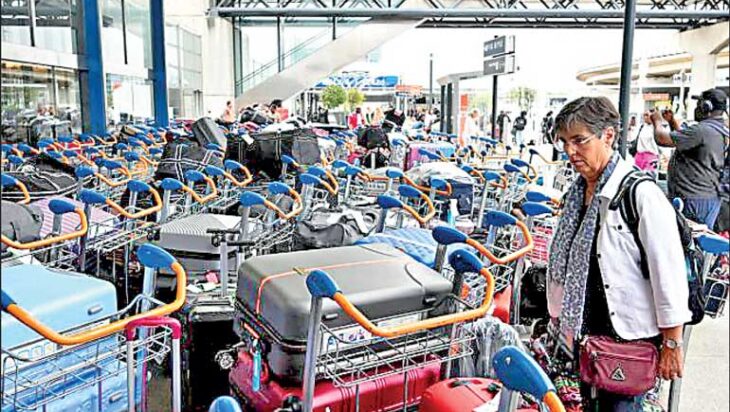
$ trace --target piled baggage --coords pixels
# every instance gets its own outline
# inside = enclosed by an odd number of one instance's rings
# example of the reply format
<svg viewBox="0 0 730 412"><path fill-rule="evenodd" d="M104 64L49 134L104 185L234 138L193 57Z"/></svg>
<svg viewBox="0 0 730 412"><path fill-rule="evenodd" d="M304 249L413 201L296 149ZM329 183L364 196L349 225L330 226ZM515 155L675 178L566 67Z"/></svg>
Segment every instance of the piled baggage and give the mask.
<svg viewBox="0 0 730 412"><path fill-rule="evenodd" d="M143 410L169 381L173 411L235 410L268 411L453 411L488 407L495 411L562 409L555 389L533 359L526 338L545 327L545 272L560 210L560 197L576 175L565 161L547 162L538 150L514 151L489 138L474 138L469 147L456 148L453 135L404 129L400 112L390 112L385 126L351 131L293 121L271 124L254 111L245 111L240 122L222 125L206 118L162 128L131 124L104 136L56 136L2 146L2 253L3 283L2 410ZM712 237L699 242L706 255L706 311L720 316L728 295L726 243Z"/></svg>

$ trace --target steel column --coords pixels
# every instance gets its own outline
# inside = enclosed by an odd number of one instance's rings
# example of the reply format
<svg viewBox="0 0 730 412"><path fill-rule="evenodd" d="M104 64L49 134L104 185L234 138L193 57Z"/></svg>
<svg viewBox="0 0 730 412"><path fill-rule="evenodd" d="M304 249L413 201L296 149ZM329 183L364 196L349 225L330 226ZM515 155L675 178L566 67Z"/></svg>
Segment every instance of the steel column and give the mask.
<svg viewBox="0 0 730 412"><path fill-rule="evenodd" d="M281 17L277 17L276 25L277 31L277 60L278 72L282 72L284 70L283 51L284 46L283 43L283 23Z"/></svg>
<svg viewBox="0 0 730 412"><path fill-rule="evenodd" d="M491 137L493 139L495 139L496 133L497 114L498 94L498 76L494 75L493 78L492 95L493 93L492 100ZM500 141L502 141L503 135L502 130L500 130Z"/></svg>
<svg viewBox="0 0 730 412"><path fill-rule="evenodd" d="M155 121L158 127L167 127L169 123L168 102L166 74L165 35L164 0L150 0L150 12L152 52L152 65L153 99ZM182 85L182 78L180 82Z"/></svg>
<svg viewBox="0 0 730 412"><path fill-rule="evenodd" d="M86 70L80 71L80 84L84 125L85 131L96 134L102 134L106 132L106 114L105 83L101 39L101 22L100 11L97 0L83 0L81 10L83 25L79 27L80 48L79 53L85 56Z"/></svg>
<svg viewBox="0 0 730 412"><path fill-rule="evenodd" d="M636 14L636 0L626 0L625 5L623 36L623 45L620 84L619 97L619 109L621 124L619 143L619 151L622 157L626 157L626 145L628 133L629 119L629 109L631 90L631 78L633 62L633 49Z"/></svg>
<svg viewBox="0 0 730 412"><path fill-rule="evenodd" d="M433 53L429 53L429 88L428 107L427 105L429 112L432 108L433 98Z"/></svg>

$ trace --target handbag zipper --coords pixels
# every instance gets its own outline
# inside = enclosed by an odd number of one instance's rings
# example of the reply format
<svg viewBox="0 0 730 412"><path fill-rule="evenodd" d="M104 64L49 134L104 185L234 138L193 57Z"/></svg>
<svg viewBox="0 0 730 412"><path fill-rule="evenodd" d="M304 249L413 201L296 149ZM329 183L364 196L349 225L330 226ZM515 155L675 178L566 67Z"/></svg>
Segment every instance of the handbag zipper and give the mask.
<svg viewBox="0 0 730 412"><path fill-rule="evenodd" d="M634 356L624 355L615 354L601 351L591 351L589 356L593 362L601 358L605 358L619 360L633 361L650 363L653 362L649 359L642 358Z"/></svg>

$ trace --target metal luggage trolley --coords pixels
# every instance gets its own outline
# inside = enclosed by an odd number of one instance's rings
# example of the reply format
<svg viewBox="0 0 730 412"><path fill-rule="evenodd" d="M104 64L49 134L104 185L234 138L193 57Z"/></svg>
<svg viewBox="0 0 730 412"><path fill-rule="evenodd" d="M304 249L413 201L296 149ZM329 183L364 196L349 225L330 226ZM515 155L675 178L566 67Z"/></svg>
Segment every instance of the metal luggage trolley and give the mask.
<svg viewBox="0 0 730 412"><path fill-rule="evenodd" d="M454 269L445 264L446 248L450 245L462 243L472 248L480 255L494 277L494 292L500 296L495 296L495 306L493 315L507 322L512 312L512 307L518 304L512 298L515 279L515 272L526 254L532 251L536 245L527 225L509 214L498 211L488 211L485 215L485 223L489 229L485 239L479 239L471 238L455 229L447 226L439 226L433 229L433 236L439 244L436 257L436 269L449 279L454 277ZM480 302L483 298L483 279L476 276L466 276L463 280L463 285L460 291L460 296L468 303Z"/></svg>
<svg viewBox="0 0 730 412"><path fill-rule="evenodd" d="M494 171L482 170L473 167L469 165L462 165L461 169L475 177L482 186L478 191L474 198L471 216L475 223L477 228L482 227L485 210L496 210L500 209L500 204L507 186L507 180L505 176Z"/></svg>
<svg viewBox="0 0 730 412"><path fill-rule="evenodd" d="M180 412L180 363L179 350L180 328L178 321L162 317L179 309L185 301L185 288L178 288L174 301L166 304L153 298L150 289L138 296L124 308L114 313L98 317L91 322L60 331L46 325L23 307L23 302L13 300L24 298L2 290L2 310L40 337L24 341L18 346L2 350L2 381L0 387L3 411L39 411L49 407L55 410L75 410L82 404L97 410L123 410L134 411L136 404L145 402L147 365L153 360L160 363L172 352L173 382L172 411ZM167 268L174 272L179 283L186 284L185 270L166 251L146 243L137 250L137 256L151 278L156 269ZM154 329L141 334L136 340L134 330L140 326ZM122 403L126 394L127 404Z"/></svg>
<svg viewBox="0 0 730 412"><path fill-rule="evenodd" d="M225 160L223 169L213 166L207 166L205 169L206 174L213 178L219 190L218 196L209 203L208 209L212 211L223 211L228 210L238 202L241 190L248 187L253 181L253 177L249 169L238 162L231 160Z"/></svg>
<svg viewBox="0 0 730 412"><path fill-rule="evenodd" d="M268 197L259 193L248 191L243 192L240 197L240 202L243 207L239 241L247 243L250 255L261 255L291 250L295 225L295 218L303 212L302 196L295 190L282 182L270 182L267 187ZM286 196L294 200L290 211L286 212L277 205L280 199ZM253 212L257 209L258 214L254 216ZM260 209L262 205L264 209L262 213Z"/></svg>
<svg viewBox="0 0 730 412"><path fill-rule="evenodd" d="M409 372L427 365L446 364L448 377L451 361L472 354L470 342L476 337L461 326L485 315L490 308L494 286L494 281L489 271L476 256L465 250L457 250L449 258L452 266L459 273L472 272L484 277L484 300L475 307L468 306L455 295L451 295L439 306L450 309L447 314L431 317L429 311L408 314L409 323L395 322L391 319L370 320L342 293L329 275L323 271L316 269L308 273L295 269L299 274L307 276L306 284L312 296L308 332L303 384L303 410L312 411L315 384L318 379L330 380L335 386L355 391L356 410L359 410L359 389L362 384L389 376L403 376L403 410L407 410L419 402L409 395ZM333 299L340 308L362 328L362 338L354 342L344 338L345 330L328 328L322 321L322 305L325 298ZM453 290L459 290L461 286L457 284ZM353 329L350 325L344 329Z"/></svg>

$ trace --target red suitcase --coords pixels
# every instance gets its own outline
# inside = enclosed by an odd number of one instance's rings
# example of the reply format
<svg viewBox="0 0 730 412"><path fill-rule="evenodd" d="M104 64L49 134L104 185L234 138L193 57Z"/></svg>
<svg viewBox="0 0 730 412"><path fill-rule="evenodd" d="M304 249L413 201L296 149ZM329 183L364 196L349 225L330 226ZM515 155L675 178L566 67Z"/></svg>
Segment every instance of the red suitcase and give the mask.
<svg viewBox="0 0 730 412"><path fill-rule="evenodd" d="M253 410L257 412L271 412L301 400L302 392L301 385L285 386L270 380L265 368L261 374L261 387L255 392L252 387L253 363L251 354L240 350L236 364L229 374L232 395L237 397L247 410ZM402 409L404 397L403 384L405 380L402 373L359 384L359 412L382 412ZM315 388L313 412L354 412L356 408L356 386L348 387L337 387L330 381L318 381ZM407 401L409 405L417 404L423 393L440 379L440 363L434 363L408 372Z"/></svg>
<svg viewBox="0 0 730 412"><path fill-rule="evenodd" d="M494 380L486 378L456 378L439 382L429 388L423 393L419 412L471 412L487 403L493 399L502 387L500 383ZM529 409L517 409L517 412L535 412L535 410Z"/></svg>

